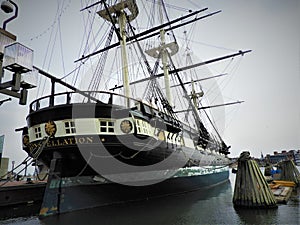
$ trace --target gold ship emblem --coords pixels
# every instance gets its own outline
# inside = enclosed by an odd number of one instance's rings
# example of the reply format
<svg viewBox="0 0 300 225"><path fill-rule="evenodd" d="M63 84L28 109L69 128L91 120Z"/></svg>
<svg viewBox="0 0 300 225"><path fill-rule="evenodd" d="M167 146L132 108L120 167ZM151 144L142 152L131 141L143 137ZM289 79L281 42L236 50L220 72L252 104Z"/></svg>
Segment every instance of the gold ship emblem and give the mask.
<svg viewBox="0 0 300 225"><path fill-rule="evenodd" d="M53 121L50 121L46 123L45 126L45 131L47 135L51 137L54 136L57 130L56 125Z"/></svg>
<svg viewBox="0 0 300 225"><path fill-rule="evenodd" d="M23 144L24 146L28 146L29 142L29 136L28 135L24 135L23 138Z"/></svg>

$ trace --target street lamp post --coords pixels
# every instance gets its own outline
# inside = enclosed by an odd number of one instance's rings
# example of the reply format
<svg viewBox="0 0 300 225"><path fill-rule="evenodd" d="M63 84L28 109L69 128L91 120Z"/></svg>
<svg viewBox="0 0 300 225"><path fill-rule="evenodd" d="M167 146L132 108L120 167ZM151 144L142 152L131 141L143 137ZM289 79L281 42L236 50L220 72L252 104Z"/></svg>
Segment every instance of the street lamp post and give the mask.
<svg viewBox="0 0 300 225"><path fill-rule="evenodd" d="M11 0L6 0L1 3L1 8L5 13L9 13L13 12L13 8L12 6L16 7L15 8L15 13L14 15L3 22L3 27L4 31L6 28L6 24L14 19L18 16L18 6Z"/></svg>
<svg viewBox="0 0 300 225"><path fill-rule="evenodd" d="M29 83L27 83L23 78L27 77L28 72L32 71L33 51L27 47L17 42L16 41L16 36L12 34L5 30L7 23L15 19L18 15L18 6L11 0L6 0L1 3L1 9L6 13L10 13L14 11L14 15L3 22L3 28L0 28L0 94L4 94L9 96L14 97L19 99L19 104L26 105L27 99L28 89L36 87ZM8 72L6 76L6 82L2 82L2 79L6 73L4 72L5 70Z"/></svg>

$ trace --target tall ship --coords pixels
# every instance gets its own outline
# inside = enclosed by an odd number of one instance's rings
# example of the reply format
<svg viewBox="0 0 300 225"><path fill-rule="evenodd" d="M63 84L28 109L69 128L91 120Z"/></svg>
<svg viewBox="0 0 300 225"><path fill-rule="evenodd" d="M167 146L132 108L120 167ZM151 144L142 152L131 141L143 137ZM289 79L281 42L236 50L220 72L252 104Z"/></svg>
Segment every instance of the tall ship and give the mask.
<svg viewBox="0 0 300 225"><path fill-rule="evenodd" d="M49 168L48 182L40 214L41 217L82 209L167 196L210 187L227 181L229 174L229 147L222 138L209 112L210 105L205 105L205 94L200 83L222 75L199 74L197 68L206 66L212 63L244 55L248 51L239 51L225 56L194 63L192 57L192 51L189 47L188 31L182 32L183 27L188 27L199 21L218 13L219 11L207 13L207 8L187 12L183 17L171 18L167 15L167 5L163 0L151 1L120 0L122 1L98 1L83 8L83 13L97 12L86 21L98 20L97 31L93 30L92 26L86 25L84 35L87 39L96 43L94 50L88 43L76 63L76 68L70 76L82 76L81 84L77 86L64 81L62 76L54 75L34 66L38 73L48 78L51 94L35 99L29 106L29 113L26 118L27 126L23 128L23 149L32 157ZM181 30L181 43L176 36L177 30ZM104 36L95 41L100 33Z"/></svg>

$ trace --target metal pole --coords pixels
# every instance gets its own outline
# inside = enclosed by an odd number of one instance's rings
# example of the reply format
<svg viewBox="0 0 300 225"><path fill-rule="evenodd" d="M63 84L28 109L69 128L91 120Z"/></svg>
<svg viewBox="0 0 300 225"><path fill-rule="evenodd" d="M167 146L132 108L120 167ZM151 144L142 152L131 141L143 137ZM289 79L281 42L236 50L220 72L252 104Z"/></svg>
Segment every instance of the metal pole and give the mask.
<svg viewBox="0 0 300 225"><path fill-rule="evenodd" d="M14 169L15 161L12 161L12 165L11 176L14 177L13 175L14 171Z"/></svg>
<svg viewBox="0 0 300 225"><path fill-rule="evenodd" d="M18 6L11 0L8 1L11 3L15 6L15 15L11 17L3 22L3 28L5 31L6 27L6 24L14 19L18 16Z"/></svg>

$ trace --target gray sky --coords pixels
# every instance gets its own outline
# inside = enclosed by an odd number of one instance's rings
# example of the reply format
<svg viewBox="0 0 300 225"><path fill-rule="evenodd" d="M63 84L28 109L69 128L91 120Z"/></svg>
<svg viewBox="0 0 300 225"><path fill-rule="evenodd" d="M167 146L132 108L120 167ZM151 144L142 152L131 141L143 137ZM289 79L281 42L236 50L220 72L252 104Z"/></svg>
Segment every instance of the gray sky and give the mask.
<svg viewBox="0 0 300 225"><path fill-rule="evenodd" d="M223 135L227 144L232 146L230 157L238 156L242 150L249 150L253 156L259 157L261 152L265 154L281 150L300 149L300 93L299 89L300 81L299 60L300 20L300 8L298 0L255 0L249 1L243 0L209 1L187 0L189 1L173 0L169 3L186 8L196 9L196 5L200 7L209 7L210 11L222 10L221 14L202 21L196 34L200 43L207 43L200 48L207 49L204 54L199 50L196 54L202 60L209 59L213 56L225 55L232 52L219 48L207 47L212 46L223 47L227 49L242 50L253 49L252 53L246 55L241 62L238 69L225 85L221 83L222 93L225 102L233 99L244 100L243 105L226 107L226 117L225 130ZM43 62L44 57L47 47L47 38L51 33L51 28L57 7L57 1L38 0L28 0L24 1L17 1L20 11L18 19L7 25L7 30L17 35L20 42L35 50L34 64L40 67L48 68L48 64ZM0 114L1 122L0 135L5 134L4 151L3 155L19 162L26 157L21 148L21 134L14 131L15 129L26 125L26 116L28 112L28 106L19 106L17 100L3 104L0 108ZM62 21L67 21L62 24L63 34L73 33L69 40L80 41L81 37L79 22L80 18L72 22L73 16L79 15L80 1L76 1L78 6L69 5L70 1L65 1L65 12L61 17ZM70 50L64 52L65 63L64 65L66 72L71 71L73 61L77 59L79 47L73 45L71 41L64 41L64 45ZM51 67L50 72L62 74L63 70L61 64ZM35 90L29 94L29 103L36 95ZM4 13L0 11L0 21L7 17ZM0 95L0 100L7 97ZM55 56L58 61L61 55Z"/></svg>

